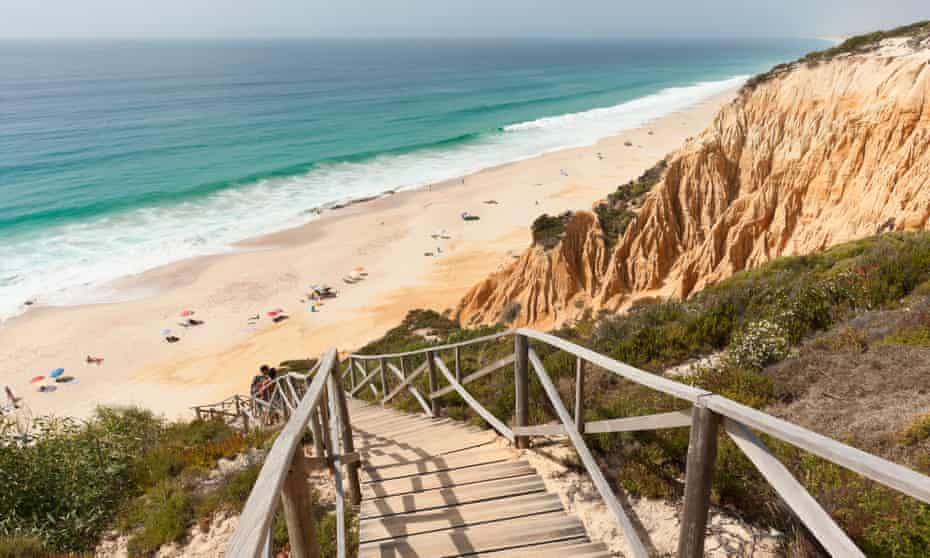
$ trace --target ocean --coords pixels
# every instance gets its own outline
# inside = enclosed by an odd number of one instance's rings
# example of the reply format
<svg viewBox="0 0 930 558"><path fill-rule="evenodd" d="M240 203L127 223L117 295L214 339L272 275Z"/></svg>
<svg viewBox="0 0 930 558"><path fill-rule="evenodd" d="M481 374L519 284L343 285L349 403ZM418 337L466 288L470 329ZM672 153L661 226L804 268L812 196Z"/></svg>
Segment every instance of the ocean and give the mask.
<svg viewBox="0 0 930 558"><path fill-rule="evenodd" d="M55 305L110 300L120 295L105 288L113 279L193 256L231 251L238 240L302 224L314 217L313 209L394 189L416 187L564 147L583 145L686 107L739 84L748 76L826 45L820 40L424 40L330 40L248 41L0 41L0 321L23 312L27 300Z"/></svg>

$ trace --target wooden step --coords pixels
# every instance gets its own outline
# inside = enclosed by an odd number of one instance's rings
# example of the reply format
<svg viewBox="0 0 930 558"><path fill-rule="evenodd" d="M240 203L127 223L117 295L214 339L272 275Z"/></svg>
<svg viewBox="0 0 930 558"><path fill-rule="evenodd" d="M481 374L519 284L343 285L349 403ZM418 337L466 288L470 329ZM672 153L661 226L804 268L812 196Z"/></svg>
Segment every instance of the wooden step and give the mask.
<svg viewBox="0 0 930 558"><path fill-rule="evenodd" d="M512 497L533 493L545 492L545 484L537 474L523 477L510 478L430 491L425 492L365 500L361 504L359 514L361 520L419 511L430 510L466 504ZM500 502L501 506L509 502Z"/></svg>
<svg viewBox="0 0 930 558"><path fill-rule="evenodd" d="M563 511L559 497L543 492L537 492L513 497L507 500L506 505L494 500L413 512L379 518L363 520L359 522L359 536L362 543L370 541L381 540L470 526L520 517Z"/></svg>
<svg viewBox="0 0 930 558"><path fill-rule="evenodd" d="M393 479L408 476L463 468L502 462L517 461L518 457L515 451L494 446L485 445L446 455L433 456L410 463L380 466L376 468L363 464L361 471L363 481L373 481Z"/></svg>
<svg viewBox="0 0 930 558"><path fill-rule="evenodd" d="M573 540L531 546L510 550L488 553L469 554L468 558L533 558L537 557L582 558L610 558L614 556L602 543L579 543Z"/></svg>
<svg viewBox="0 0 930 558"><path fill-rule="evenodd" d="M438 532L413 535L385 541L377 541L361 544L359 548L359 558L403 557L444 558L507 550L515 550L558 541L571 541L584 542L586 533L580 522L561 511L550 514L517 518Z"/></svg>
<svg viewBox="0 0 930 558"><path fill-rule="evenodd" d="M507 478L514 478L537 474L534 470L526 461L516 462L496 463L492 464L427 474L383 481L370 482L362 485L362 492L363 498L383 497L421 492L429 490L472 484Z"/></svg>

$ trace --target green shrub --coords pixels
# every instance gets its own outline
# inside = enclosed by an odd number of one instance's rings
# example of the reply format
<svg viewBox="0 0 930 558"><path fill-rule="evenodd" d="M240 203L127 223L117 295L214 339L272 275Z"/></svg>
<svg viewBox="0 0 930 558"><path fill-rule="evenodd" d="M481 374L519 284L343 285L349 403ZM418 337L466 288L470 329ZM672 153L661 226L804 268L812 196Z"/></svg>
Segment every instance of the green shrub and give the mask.
<svg viewBox="0 0 930 558"><path fill-rule="evenodd" d="M647 170L638 178L620 186L608 195L604 202L597 204L594 209L608 246L612 246L623 234L636 215L634 210L640 206L644 197L661 179L667 167L667 161L663 159Z"/></svg>
<svg viewBox="0 0 930 558"><path fill-rule="evenodd" d="M551 216L547 214L542 214L534 220L531 227L533 243L547 250L554 248L560 241L564 235L566 226L572 215L572 212L566 212L558 216Z"/></svg>
<svg viewBox="0 0 930 558"><path fill-rule="evenodd" d="M10 437L0 441L0 476L11 489L0 491L0 537L28 535L37 539L51 552L82 552L94 548L102 530L112 524L125 533L132 532L148 521L151 510L149 501L155 499L165 508L178 502L165 496L167 485L188 483L215 465L219 457L230 457L249 448L263 445L270 434L259 432L245 435L218 421L199 421L169 423L149 412L134 408L98 408L90 420L83 423L67 419L40 418L36 420L36 439L28 445ZM139 548L147 548L166 533L166 523L147 528L136 543Z"/></svg>
<svg viewBox="0 0 930 558"><path fill-rule="evenodd" d="M906 427L901 433L899 437L902 443L906 445L916 445L930 439L930 413L918 418Z"/></svg>
<svg viewBox="0 0 930 558"><path fill-rule="evenodd" d="M187 530L193 518L193 504L188 487L174 480L166 480L148 490L144 497L145 509L142 519L141 529L130 537L127 548L131 556L149 556L154 554L162 544L181 541L186 536Z"/></svg>
<svg viewBox="0 0 930 558"><path fill-rule="evenodd" d="M50 554L45 548L40 539L33 537L0 537L0 558L44 558Z"/></svg>
<svg viewBox="0 0 930 558"><path fill-rule="evenodd" d="M914 327L906 328L891 334L885 337L877 343L881 345L897 345L920 346L926 347L930 345L930 326L924 325Z"/></svg>
<svg viewBox="0 0 930 558"><path fill-rule="evenodd" d="M766 366L784 359L788 355L789 346L785 331L778 324L768 320L760 320L749 323L746 328L737 334L727 350L727 356L736 367L760 370Z"/></svg>

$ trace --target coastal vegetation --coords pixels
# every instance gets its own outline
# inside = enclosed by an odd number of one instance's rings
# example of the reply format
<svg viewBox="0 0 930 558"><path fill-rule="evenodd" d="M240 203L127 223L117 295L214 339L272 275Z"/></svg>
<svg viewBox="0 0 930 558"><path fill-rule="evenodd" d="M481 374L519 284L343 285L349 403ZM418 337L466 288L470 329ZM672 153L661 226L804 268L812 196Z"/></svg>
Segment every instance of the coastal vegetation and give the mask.
<svg viewBox="0 0 930 558"><path fill-rule="evenodd" d="M744 91L750 91L759 85L791 69L794 64L800 64L813 65L828 61L841 55L861 53L876 49L883 40L895 38L907 38L912 40L919 41L930 38L930 19L913 23L888 30L877 31L850 37L835 46L825 49L811 52L793 63L786 63L776 65L768 71L754 76L747 81L743 88Z"/></svg>
<svg viewBox="0 0 930 558"><path fill-rule="evenodd" d="M813 255L777 259L754 270L742 272L683 301L647 299L623 314L588 314L553 333L635 366L674 377L768 412L922 472L930 473L930 423L925 410L930 401L930 242L929 233L889 233L837 246ZM780 459L870 556L918 557L930 553L930 508L791 446L763 437ZM590 435L589 442L615 483L635 497L678 499L681 495L688 438L685 428L650 432ZM748 461L725 436L720 437L712 500L718 505L755 524L786 532L786 553L796 556L819 556L821 551ZM657 413L683 408L683 403L594 368L589 370L585 398L587 421ZM504 329L504 324L466 330L435 312L411 312L400 326L362 349L365 354L404 351L468 339ZM514 399L511 375L499 372L468 385L471 393L497 417L511 419ZM566 402L573 388L574 358L541 345L536 349ZM484 343L461 352L464 370L475 370L513 351L512 341ZM541 424L555 419L539 384L530 380L530 424ZM453 393L441 401L444 414L480 424L483 420ZM400 396L397 405L411 411L420 410L412 397ZM864 401L882 410L861 417Z"/></svg>
<svg viewBox="0 0 930 558"><path fill-rule="evenodd" d="M607 198L596 205L594 210L604 234L608 247L612 247L623 234L636 215L635 211L642 203L645 196L660 180L667 167L667 160L663 159L647 170L638 178L617 187L615 191L608 194Z"/></svg>
<svg viewBox="0 0 930 558"><path fill-rule="evenodd" d="M273 439L273 432L265 430L246 432L216 420L169 421L139 408L100 408L86 421L43 417L36 420L28 441L6 423L0 443L0 475L6 489L0 492L0 557L23 557L92 552L104 532L111 530L128 537L128 550L131 556L150 556L166 543L183 542L192 527L209 528L212 518L221 512L236 514L242 509L260 470L263 453ZM314 505L324 547L330 546L336 529L330 512L314 492ZM277 519L274 542L281 548L287 541L283 519ZM238 458L239 467L230 467L226 474L217 474L218 462ZM294 361L289 364L296 367L311 363Z"/></svg>
<svg viewBox="0 0 930 558"><path fill-rule="evenodd" d="M47 552L83 552L93 550L104 530L112 526L130 536L129 546L134 555L148 555L163 543L181 540L196 517L207 518L223 507L234 508L244 500L242 486L248 483L248 471L230 478L213 492L192 490L222 460L265 445L271 436L264 432L244 433L217 421L168 422L150 412L135 408L101 408L87 421L43 417L36 420L28 441L7 428L0 446L0 472L8 489L0 493L0 533L5 545L27 549L39 544Z"/></svg>

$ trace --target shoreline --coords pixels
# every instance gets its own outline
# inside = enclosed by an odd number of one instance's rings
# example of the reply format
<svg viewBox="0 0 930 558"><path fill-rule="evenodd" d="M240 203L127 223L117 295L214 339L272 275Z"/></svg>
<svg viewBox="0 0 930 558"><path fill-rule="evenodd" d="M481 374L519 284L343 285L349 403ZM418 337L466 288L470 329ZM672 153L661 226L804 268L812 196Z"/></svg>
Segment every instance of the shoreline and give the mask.
<svg viewBox="0 0 930 558"><path fill-rule="evenodd" d="M720 107L736 97L733 89L586 146L561 149L483 169L468 175L418 187L400 188L334 205L304 224L239 241L231 252L192 257L107 283L118 291L146 293L141 297L122 301L62 306L35 306L3 323L0 334L0 380L26 399L36 414L53 413L85 417L98 404L140 404L172 418L186 413L189 405L206 403L246 389L257 365L311 355L334 343L342 350L353 349L399 323L409 309L424 307L440 311L454 306L467 288L505 263L529 244L529 223L540 214L588 207L619 185L631 179L706 127ZM54 393L38 394L28 379L61 366L80 383L61 385ZM340 297L326 302L318 312L309 312L299 295L312 283L327 283L340 291ZM184 330L176 325L181 308L193 308L206 325ZM369 277L356 284L342 283L342 277L358 265L366 268ZM285 308L292 318L272 325L264 312L279 307ZM182 340L168 345L158 332L171 328ZM103 366L82 365L87 355L105 357ZM464 210L482 217L472 224L458 218ZM249 327L246 316L262 314L257 327ZM448 239L431 239L430 233L446 229Z"/></svg>

